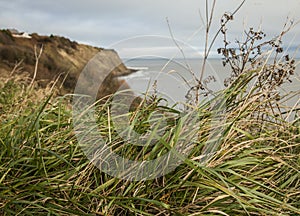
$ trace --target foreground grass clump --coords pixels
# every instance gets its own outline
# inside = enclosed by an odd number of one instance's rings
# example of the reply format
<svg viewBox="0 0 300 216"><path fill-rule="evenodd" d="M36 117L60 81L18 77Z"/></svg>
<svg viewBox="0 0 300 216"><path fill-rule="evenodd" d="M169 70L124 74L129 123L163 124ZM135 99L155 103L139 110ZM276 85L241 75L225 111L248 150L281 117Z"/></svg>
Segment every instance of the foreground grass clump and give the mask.
<svg viewBox="0 0 300 216"><path fill-rule="evenodd" d="M0 215L200 215L300 215L300 121L296 111L284 111L277 97L256 87L249 90L249 83L258 75L253 71L243 75L225 90L219 93L226 105L227 111L221 114L225 121L214 125L209 122L212 121L209 106L204 104L198 107L200 129L198 138L188 158L170 174L153 180L134 182L126 181L111 177L100 171L89 162L80 148L73 132L71 110L68 96L56 97L47 89L34 89L25 82L13 79L1 81L0 112L1 117L0 140ZM215 155L206 163L201 163L201 155L205 148L209 148L209 135L211 127L224 127L220 145ZM99 106L99 131L109 141L118 146L121 139L112 132L114 128L108 128L108 103ZM142 154L132 147L121 149L121 153L132 158L152 158L151 151L146 151ZM168 147L160 148L153 147L157 156ZM143 106L138 117L143 116L147 107Z"/></svg>

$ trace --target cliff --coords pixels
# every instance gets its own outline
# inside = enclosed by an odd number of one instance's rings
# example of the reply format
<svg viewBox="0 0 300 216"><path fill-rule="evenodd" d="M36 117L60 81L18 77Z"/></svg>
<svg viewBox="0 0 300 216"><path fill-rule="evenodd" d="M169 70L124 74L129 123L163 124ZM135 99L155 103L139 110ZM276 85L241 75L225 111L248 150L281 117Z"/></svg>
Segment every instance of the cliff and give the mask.
<svg viewBox="0 0 300 216"><path fill-rule="evenodd" d="M20 63L21 70L17 72L27 74L34 78L35 65L37 56L42 46L42 52L39 61L35 79L39 85L43 87L56 80L58 85L63 87L60 90L62 94L68 93L72 93L74 89L80 74L87 64L94 56L98 56L97 61L97 65L93 64L93 70L97 70L97 81L103 83L99 91L98 98L115 92L124 81L117 78L134 72L124 65L118 55L114 50L109 50L81 44L63 37L55 36L41 36L35 33L32 34L20 33L10 30L0 30L0 72L1 76L9 76L16 63ZM87 79L86 87L90 86ZM108 70L111 73L107 74Z"/></svg>

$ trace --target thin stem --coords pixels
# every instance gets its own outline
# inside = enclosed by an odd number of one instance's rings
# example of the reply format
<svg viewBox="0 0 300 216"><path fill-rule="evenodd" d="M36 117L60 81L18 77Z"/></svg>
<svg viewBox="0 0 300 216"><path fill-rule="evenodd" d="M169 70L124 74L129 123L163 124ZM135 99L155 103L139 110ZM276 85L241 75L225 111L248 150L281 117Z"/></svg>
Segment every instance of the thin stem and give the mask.
<svg viewBox="0 0 300 216"><path fill-rule="evenodd" d="M36 78L38 68L39 60L42 54L43 50L43 44L41 47L38 54L37 50L37 46L35 44L34 48L35 60L36 60L35 65L34 74L32 80L30 84L30 86L32 86Z"/></svg>

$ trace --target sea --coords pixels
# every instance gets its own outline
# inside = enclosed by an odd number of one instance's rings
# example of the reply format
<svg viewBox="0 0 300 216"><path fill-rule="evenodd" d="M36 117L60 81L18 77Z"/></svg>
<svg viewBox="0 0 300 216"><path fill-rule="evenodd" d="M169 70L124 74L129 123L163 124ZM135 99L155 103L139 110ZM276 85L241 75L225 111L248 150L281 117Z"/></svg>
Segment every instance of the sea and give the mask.
<svg viewBox="0 0 300 216"><path fill-rule="evenodd" d="M208 89L203 92L203 97L213 97L213 94L225 88L226 79L230 78L231 70L229 66L224 66L221 59L208 59L204 70L202 70L203 60L201 59L165 59L161 58L149 59L136 58L134 59L123 59L123 61L128 68L136 69L138 71L128 76L123 77L137 96L154 93L166 99L166 105L171 106L176 105L182 108L180 104L186 103L188 97L190 97L193 93L192 86L195 86L196 80L200 78L201 71L204 71L202 79ZM280 89L281 95L295 95L292 97L285 101L288 106L300 105L300 68L296 67L296 74L291 78L292 82L285 83ZM207 96L205 92L213 93ZM300 62L299 58L296 62Z"/></svg>

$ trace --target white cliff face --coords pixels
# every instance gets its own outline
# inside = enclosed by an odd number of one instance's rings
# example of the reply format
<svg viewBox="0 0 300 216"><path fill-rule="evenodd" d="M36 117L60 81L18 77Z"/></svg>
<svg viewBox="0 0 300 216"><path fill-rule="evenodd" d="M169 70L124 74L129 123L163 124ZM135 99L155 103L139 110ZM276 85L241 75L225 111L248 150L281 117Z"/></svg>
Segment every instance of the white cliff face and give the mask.
<svg viewBox="0 0 300 216"><path fill-rule="evenodd" d="M24 38L31 39L32 38L28 33L24 32L23 33L17 34L12 34L13 37L18 38Z"/></svg>

